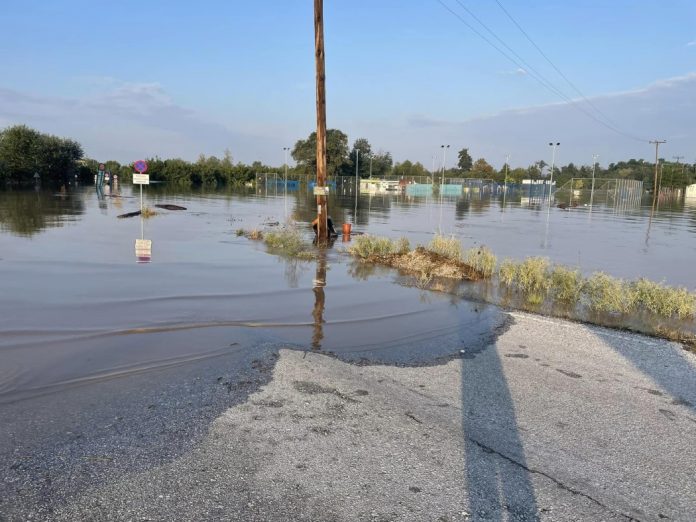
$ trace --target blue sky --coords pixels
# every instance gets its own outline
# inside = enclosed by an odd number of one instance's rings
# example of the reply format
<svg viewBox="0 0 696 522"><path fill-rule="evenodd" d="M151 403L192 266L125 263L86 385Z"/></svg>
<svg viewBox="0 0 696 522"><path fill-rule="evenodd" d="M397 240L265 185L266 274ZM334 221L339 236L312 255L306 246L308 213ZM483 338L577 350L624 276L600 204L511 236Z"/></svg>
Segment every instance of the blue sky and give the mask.
<svg viewBox="0 0 696 522"><path fill-rule="evenodd" d="M527 65L512 63L471 31L444 4L492 40L467 9L555 87L571 98L579 97L517 29L494 0L326 0L325 13L328 125L356 137L366 137L376 149L390 150L397 161L409 159L432 166L433 154L440 165L440 144L449 143L454 150L469 147L474 158L483 156L498 167L509 153L512 165L525 165L549 155L548 141L561 141L560 162L589 163L594 152L603 164L629 157L652 157L650 145L607 129L578 110L609 117L619 130L645 140L657 137L668 140L663 156L682 155L694 162L696 154L696 2L685 0L660 2L637 0L499 1L562 72L592 101L570 104L538 83ZM199 153L220 155L228 147L236 160L282 164L282 148L309 134L315 127L312 0L223 1L166 1L4 0L0 28L0 51L4 73L0 79L0 127L22 122L44 131L77 138L91 157L129 161L145 156L196 158Z"/></svg>

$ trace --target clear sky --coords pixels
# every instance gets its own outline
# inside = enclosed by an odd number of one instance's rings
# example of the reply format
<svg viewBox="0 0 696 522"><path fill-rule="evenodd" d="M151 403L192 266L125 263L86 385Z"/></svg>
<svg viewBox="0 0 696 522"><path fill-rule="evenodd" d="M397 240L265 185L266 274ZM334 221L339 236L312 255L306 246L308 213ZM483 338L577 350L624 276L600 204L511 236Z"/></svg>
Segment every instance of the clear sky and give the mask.
<svg viewBox="0 0 696 522"><path fill-rule="evenodd" d="M602 164L630 157L650 158L655 151L646 141L655 137L668 140L661 155L696 160L696 8L695 0L554 0L325 0L325 16L328 126L369 140L375 150L391 151L395 159L420 161L429 168L442 162L440 144L451 144L450 166L458 149L468 146L474 159L482 156L499 167L508 153L514 167L549 157L548 141L560 141L559 162L591 163L592 153L598 153ZM236 160L282 164L284 146L291 146L315 129L313 0L222 1L158 0L3 0L0 21L0 127L22 122L40 130L78 139L89 157L129 161L148 156L196 158L199 153L220 155L228 147ZM500 8L500 3L589 103L554 69ZM463 23L467 22L513 59L506 58ZM537 73L552 86L548 90L534 77ZM569 104L554 89L577 101Z"/></svg>

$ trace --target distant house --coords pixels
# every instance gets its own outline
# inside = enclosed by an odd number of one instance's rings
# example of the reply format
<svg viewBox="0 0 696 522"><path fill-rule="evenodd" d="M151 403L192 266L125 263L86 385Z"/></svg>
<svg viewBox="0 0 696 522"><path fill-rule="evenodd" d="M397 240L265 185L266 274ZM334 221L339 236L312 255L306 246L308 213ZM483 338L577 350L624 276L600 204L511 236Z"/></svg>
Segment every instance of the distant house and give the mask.
<svg viewBox="0 0 696 522"><path fill-rule="evenodd" d="M692 185L687 186L685 190L685 197L690 199L692 198L696 199L696 184L692 184Z"/></svg>

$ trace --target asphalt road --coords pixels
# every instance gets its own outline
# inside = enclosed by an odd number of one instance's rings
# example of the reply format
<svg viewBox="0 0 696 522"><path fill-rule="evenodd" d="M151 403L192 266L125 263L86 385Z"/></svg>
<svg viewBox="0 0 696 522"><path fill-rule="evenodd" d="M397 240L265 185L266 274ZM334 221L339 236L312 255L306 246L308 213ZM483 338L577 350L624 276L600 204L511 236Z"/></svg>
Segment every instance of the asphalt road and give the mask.
<svg viewBox="0 0 696 522"><path fill-rule="evenodd" d="M673 343L514 312L511 325L486 347L465 350L461 357L430 366L356 365L319 353L286 350L256 354L254 361L239 353L238 368L219 383L215 375L221 364L175 373L192 398L182 402L182 384L172 384L169 391L138 392L143 398L123 407L120 434L100 425L76 438L66 435L59 445L40 425L47 411L36 415L33 430L47 435L42 438L16 423L11 426L13 450L1 444L4 482L0 512L6 520L313 520L421 521L488 520L695 520L696 509L696 357ZM149 432L159 422L161 434L139 445L135 434ZM182 433L165 452L173 432ZM206 403L208 415L195 413ZM60 425L61 415L50 417Z"/></svg>

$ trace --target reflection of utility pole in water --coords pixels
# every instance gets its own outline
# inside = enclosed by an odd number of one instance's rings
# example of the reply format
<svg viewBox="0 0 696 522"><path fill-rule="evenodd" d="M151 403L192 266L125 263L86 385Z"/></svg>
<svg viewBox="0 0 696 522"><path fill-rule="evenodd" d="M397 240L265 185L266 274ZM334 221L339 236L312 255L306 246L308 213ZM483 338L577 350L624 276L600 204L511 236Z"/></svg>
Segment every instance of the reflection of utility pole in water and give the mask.
<svg viewBox="0 0 696 522"><path fill-rule="evenodd" d="M315 350L321 349L321 343L324 337L323 328L324 319L323 317L325 306L325 295L324 288L326 285L326 252L325 248L320 247L318 252L316 272L313 282L313 291L315 298L314 306L312 314L314 320L311 347Z"/></svg>
<svg viewBox="0 0 696 522"><path fill-rule="evenodd" d="M504 184L503 199L503 206L502 211L504 214L506 202L507 183L508 171L510 155L508 154L506 155L505 172ZM502 220L502 215L501 217L501 222Z"/></svg>

